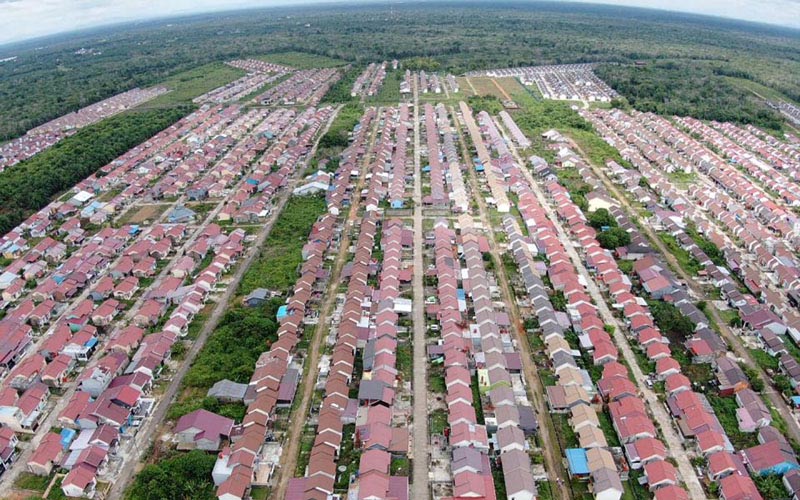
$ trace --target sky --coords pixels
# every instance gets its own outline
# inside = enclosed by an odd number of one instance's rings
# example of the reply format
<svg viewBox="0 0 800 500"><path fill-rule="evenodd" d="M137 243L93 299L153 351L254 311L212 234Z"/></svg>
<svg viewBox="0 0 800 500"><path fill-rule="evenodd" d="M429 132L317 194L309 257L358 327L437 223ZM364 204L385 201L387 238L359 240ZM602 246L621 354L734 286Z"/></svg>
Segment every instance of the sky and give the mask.
<svg viewBox="0 0 800 500"><path fill-rule="evenodd" d="M122 22L234 9L315 3L323 3L327 0L119 0L0 0L0 44L64 32ZM800 0L577 0L589 3L598 3L679 11L732 18L800 28Z"/></svg>

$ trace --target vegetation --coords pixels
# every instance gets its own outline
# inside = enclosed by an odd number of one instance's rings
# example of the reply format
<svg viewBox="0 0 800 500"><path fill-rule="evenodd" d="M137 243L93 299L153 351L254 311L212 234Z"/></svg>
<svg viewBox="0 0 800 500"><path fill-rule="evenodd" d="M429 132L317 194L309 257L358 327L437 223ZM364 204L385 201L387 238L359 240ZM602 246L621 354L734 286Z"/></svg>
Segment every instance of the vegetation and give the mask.
<svg viewBox="0 0 800 500"><path fill-rule="evenodd" d="M299 68L367 63L398 58L406 68L445 71L457 74L482 68L577 62L614 62L622 65L603 67L599 71L638 103L671 110L685 100L688 111L697 111L770 123L771 118L750 99L744 86L730 79L759 85L796 101L800 99L800 48L796 31L726 20L609 6L550 3L477 3L471 4L428 4L286 7L155 21L92 30L7 46L0 49L0 57L17 56L15 61L0 65L0 140L12 138L43 122L133 87L157 84L181 73L207 64L242 57L258 57ZM636 69L636 88L624 81L633 60L653 61L650 68ZM711 89L708 102L695 101ZM637 87L652 88L649 103L645 91ZM93 49L93 54L78 53L79 48Z"/></svg>
<svg viewBox="0 0 800 500"><path fill-rule="evenodd" d="M44 492L51 480L50 476L41 476L26 472L21 472L14 482L14 487L19 489L28 490L40 491Z"/></svg>
<svg viewBox="0 0 800 500"><path fill-rule="evenodd" d="M302 260L301 250L313 224L324 209L324 200L320 197L292 197L276 221L259 256L245 273L236 297L199 353L183 380L184 390L178 400L170 409L168 417L174 419L201 407L240 420L244 415L244 406L237 404L221 404L212 398L205 398L205 392L216 382L224 378L241 383L249 382L259 356L275 339L278 326L276 318L277 310L284 302L280 297L273 298L260 307L246 307L241 304L241 298L256 288L269 288L285 291L295 282L298 266Z"/></svg>
<svg viewBox="0 0 800 500"><path fill-rule="evenodd" d="M359 105L352 103L346 105L341 109L325 135L320 139L318 147L320 152L318 156L322 157L327 156L323 154L325 149L339 148L343 149L349 144L349 136L361 117L363 111Z"/></svg>
<svg viewBox="0 0 800 500"><path fill-rule="evenodd" d="M252 374L257 358L275 338L275 334L278 326L275 317L278 307L284 302L279 299L273 299L262 306L254 308L234 307L225 313L216 329L210 336L184 378L184 384L189 387L208 388L220 379L225 378L241 383L248 383Z"/></svg>
<svg viewBox="0 0 800 500"><path fill-rule="evenodd" d="M171 457L159 460L155 463L147 465L136 477L126 497L127 500L181 500L189 498L196 500L211 500L216 498L214 485L211 479L211 473L217 456L197 450L186 453L178 453Z"/></svg>
<svg viewBox="0 0 800 500"><path fill-rule="evenodd" d="M85 128L49 149L13 167L0 171L0 200L4 200L0 208L0 234L4 234L15 227L33 212L42 208L56 195L70 188L123 153L169 126L188 112L187 108L181 107L162 111L128 112Z"/></svg>
<svg viewBox="0 0 800 500"><path fill-rule="evenodd" d="M227 65L221 62L214 62L189 70L181 72L160 83L171 91L139 106L144 109L171 106L177 104L190 104L194 98L245 75L245 71Z"/></svg>
<svg viewBox="0 0 800 500"><path fill-rule="evenodd" d="M276 221L260 252L260 256L253 264L243 278L238 291L239 295L245 295L257 288L265 288L285 292L293 285L297 277L297 269L302 261L301 251L313 224L326 208L325 199L321 196L308 196L302 197L292 196L283 211Z"/></svg>
<svg viewBox="0 0 800 500"><path fill-rule="evenodd" d="M600 65L596 73L626 98L630 105L639 110L669 115L692 116L706 120L729 121L746 124L753 124L767 129L778 130L782 128L782 118L761 99L751 92L729 82L725 75L729 71L715 63L676 61L670 60L652 64L646 67L639 67L631 65Z"/></svg>
<svg viewBox="0 0 800 500"><path fill-rule="evenodd" d="M354 101L356 97L351 96L351 90L356 79L363 70L360 66L349 65L345 69L343 74L339 80L331 87L322 100L322 103L332 103L349 102Z"/></svg>
<svg viewBox="0 0 800 500"><path fill-rule="evenodd" d="M614 249L626 246L630 244L631 240L630 234L623 229L618 227L616 227L603 231L597 234L597 239L600 246L606 249Z"/></svg>
<svg viewBox="0 0 800 500"><path fill-rule="evenodd" d="M681 344L694 332L694 326L690 320L680 312L678 308L671 303L659 301L648 301L648 305L653 316L654 321L661 331L675 344Z"/></svg>

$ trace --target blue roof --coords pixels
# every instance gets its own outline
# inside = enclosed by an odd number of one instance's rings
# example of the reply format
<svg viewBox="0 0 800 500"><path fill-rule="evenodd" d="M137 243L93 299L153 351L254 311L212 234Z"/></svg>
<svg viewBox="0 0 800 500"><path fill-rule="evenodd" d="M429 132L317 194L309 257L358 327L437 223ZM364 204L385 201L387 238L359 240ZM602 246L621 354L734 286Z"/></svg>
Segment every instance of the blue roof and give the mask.
<svg viewBox="0 0 800 500"><path fill-rule="evenodd" d="M63 449L66 450L76 435L76 431L68 428L62 429L60 434L61 438L60 441Z"/></svg>
<svg viewBox="0 0 800 500"><path fill-rule="evenodd" d="M569 465L570 473L574 475L585 475L590 473L588 463L586 452L585 448L572 448L566 450L566 455Z"/></svg>
<svg viewBox="0 0 800 500"><path fill-rule="evenodd" d="M792 396L791 399L792 403L797 406L800 406L800 396Z"/></svg>
<svg viewBox="0 0 800 500"><path fill-rule="evenodd" d="M465 293L464 289L459 289L461 288L457 289L457 298L461 300L464 300L465 298Z"/></svg>
<svg viewBox="0 0 800 500"><path fill-rule="evenodd" d="M483 165L479 164L476 164L475 167L476 171L480 172L484 171L484 169Z"/></svg>
<svg viewBox="0 0 800 500"><path fill-rule="evenodd" d="M98 343L98 339L94 337L93 337L87 341L84 345L85 347L89 347L89 348L93 347Z"/></svg>
<svg viewBox="0 0 800 500"><path fill-rule="evenodd" d="M283 305L281 306L280 306L277 312L277 319L279 320L284 317L288 315L287 305Z"/></svg>

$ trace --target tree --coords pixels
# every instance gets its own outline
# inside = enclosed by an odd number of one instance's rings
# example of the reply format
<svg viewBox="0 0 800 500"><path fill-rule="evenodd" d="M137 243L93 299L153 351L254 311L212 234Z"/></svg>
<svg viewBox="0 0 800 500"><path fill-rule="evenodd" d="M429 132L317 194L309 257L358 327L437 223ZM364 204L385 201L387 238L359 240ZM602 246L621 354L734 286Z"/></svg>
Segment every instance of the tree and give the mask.
<svg viewBox="0 0 800 500"><path fill-rule="evenodd" d="M597 239L601 246L606 249L613 249L626 246L630 243L631 239L629 234L622 228L615 227L613 228L602 232L597 235Z"/></svg>
<svg viewBox="0 0 800 500"><path fill-rule="evenodd" d="M600 208L590 213L588 219L589 224L594 228L599 230L604 227L610 227L612 228L617 226L617 222L607 209L603 208Z"/></svg>

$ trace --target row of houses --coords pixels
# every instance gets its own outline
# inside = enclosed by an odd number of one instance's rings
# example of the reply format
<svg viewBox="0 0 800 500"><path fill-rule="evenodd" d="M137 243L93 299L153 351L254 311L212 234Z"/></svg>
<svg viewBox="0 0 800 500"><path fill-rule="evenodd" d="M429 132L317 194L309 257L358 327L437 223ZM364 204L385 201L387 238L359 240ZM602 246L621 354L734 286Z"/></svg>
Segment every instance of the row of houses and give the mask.
<svg viewBox="0 0 800 500"><path fill-rule="evenodd" d="M294 73L286 79L257 96L253 101L263 105L282 105L286 106L301 105L316 106L334 83L338 81L341 77L339 70L332 68L316 69L301 70Z"/></svg>
<svg viewBox="0 0 800 500"><path fill-rule="evenodd" d="M293 70L285 66L252 59L226 61L229 66L247 71L246 75L214 89L193 99L193 103L204 103L209 102L218 104L222 103L238 101L248 96L263 86L268 85L290 74Z"/></svg>
<svg viewBox="0 0 800 500"><path fill-rule="evenodd" d="M677 234L682 244L704 267L705 273L732 307L740 308L740 317L751 320L748 325L758 331L768 325L777 334L785 333L800 339L800 315L792 304L792 296L797 287L797 262L788 239L777 237L723 190L708 183L698 183L686 190L685 194L678 192L671 182L637 152L644 147L639 137L643 137L649 143L657 143L658 138L634 120L648 118L642 115L630 116L618 114L597 113L586 116L601 128L608 141L618 144L636 167L647 176L650 185L667 205L677 213L663 218L662 224L669 224L671 231ZM722 251L728 268L713 266L705 254L690 241L681 235L687 222L691 222L702 235ZM634 129L635 133L628 133L626 137L631 146L626 146L614 132L623 128ZM739 282L758 299L759 304L740 290ZM666 161L662 155L660 160L654 162L662 172ZM678 152L663 148L666 155L679 156ZM721 224L731 236L722 232L717 224Z"/></svg>
<svg viewBox="0 0 800 500"><path fill-rule="evenodd" d="M749 477L749 472L764 474L771 472L773 467L781 467L786 459L790 463L797 463L792 454L772 453L772 449L778 445L759 446L743 450L741 455L737 455L704 395L694 392L688 379L677 371L664 379L668 406L684 438L695 442L699 453L708 460L707 472L709 480L718 481L723 498L740 496L742 489L758 494ZM633 269L641 289L653 298L670 302L696 325L696 335L687 341L687 347L693 351L695 362L713 361L719 381L718 388L721 395L725 396L739 393L737 418L741 432L753 432L770 424L771 418L761 398L748 388L747 378L736 362L723 355L728 349L713 332L708 331L709 335L703 335L702 330L708 330L708 322L700 310L694 305L664 264L652 254L634 263ZM619 227L630 227L629 222L622 212L617 209L616 214ZM721 350L708 353L704 358L697 355L700 346L710 350L709 346L720 346ZM737 468L719 469L721 462L740 464ZM649 316L646 306L641 306L638 310ZM634 312L626 307L625 317ZM775 436L774 432L765 432L763 436ZM651 356L648 350L649 359L658 359ZM744 467L744 463L750 464L749 468ZM647 345L644 341L640 340L640 344Z"/></svg>
<svg viewBox="0 0 800 500"><path fill-rule="evenodd" d="M512 77L517 78L525 85L536 85L543 97L547 99L566 100L579 100L593 102L608 102L619 94L593 73L593 64L567 64L565 65L556 65L495 69L468 73L467 76Z"/></svg>
<svg viewBox="0 0 800 500"><path fill-rule="evenodd" d="M747 156L761 166L762 170L768 171L772 169L779 171L784 179L788 178L796 182L800 181L800 150L789 142L785 142L762 131L751 125L743 127L729 122L719 122L713 121L708 124L734 142L734 148L739 152L738 145L747 150ZM765 161L768 165L760 165Z"/></svg>
<svg viewBox="0 0 800 500"><path fill-rule="evenodd" d="M786 333L800 339L800 316L792 304L792 293L796 285L794 257L783 241L776 238L753 218L742 217L741 209L730 210L737 206L730 197L713 186L692 187L687 190L687 196L681 196L669 180L656 170L631 147L627 153L636 167L647 176L650 186L675 212L666 214L660 221L704 268L704 273L713 285L718 288L731 307L737 308L743 320L749 328L759 331L767 327L777 334ZM692 223L700 234L722 250L727 268L714 265L704 252L685 234L685 224ZM604 135L613 141L613 129L623 123L610 116L598 115L594 120L605 129ZM708 218L713 217L742 242L737 243ZM637 134L646 134L645 130L637 129ZM784 293L777 287L782 287L789 292ZM745 286L744 294L740 282ZM607 121L611 127L602 122Z"/></svg>
<svg viewBox="0 0 800 500"><path fill-rule="evenodd" d="M406 163L405 146L394 142L406 133L408 112L389 107L384 112L379 137L370 152L364 154L374 155L368 176L370 185L359 194L366 210L360 222L353 260L343 271L349 281L335 335L331 358L319 376L325 392L317 419L316 438L310 455L305 477L291 479L287 498L324 498L345 485L354 498L373 499L381 498L404 499L408 497L408 477L391 475L390 464L394 457L404 457L408 450L408 429L398 424L405 420L394 409L399 376L397 367L398 315L411 312L400 296L401 282L410 282L410 276L402 267L403 248L410 240L404 236L407 231L398 219L382 223L381 204L388 194L387 186L393 182L389 172L397 172L396 162ZM336 467L344 439L353 439L358 461L357 474L337 473ZM383 259L379 266L373 265L373 249L379 237ZM348 169L357 167L364 155L356 152ZM354 373L357 355L361 357L362 373ZM375 118L371 114L364 117L360 131ZM370 277L380 270L376 288ZM345 428L354 424L353 432Z"/></svg>
<svg viewBox="0 0 800 500"><path fill-rule="evenodd" d="M331 248L335 248L339 237L341 221L339 217L342 208L348 205L352 190L351 170L360 160L364 153L359 147L363 146L367 130L376 113L373 107L363 116L355 134L353 144L342 153L343 160L333 178L328 197L328 211L316 221L302 250L303 263L292 293L279 316L278 339L260 356L250 383L246 388L225 380L217 383L208 393L222 401L239 400L249 404L242 426L243 430L255 437L240 445L238 439L246 433L235 431L231 446L223 449L218 458L212 475L217 488L217 496L222 499L245 498L251 485L268 483L278 463L280 452L276 460L269 460L264 442L271 433L276 409L292 405L300 367L297 346L303 335L305 325L314 322L313 305L318 302L328 274L325 270L324 259ZM259 289L250 293L245 301L252 306L262 305L269 291ZM306 487L295 483L289 489L304 498ZM308 489L310 495L316 495L315 485ZM252 448L254 453L244 452L244 445ZM354 163L349 165L343 158L347 158ZM338 359L332 364L339 365Z"/></svg>
<svg viewBox="0 0 800 500"><path fill-rule="evenodd" d="M377 94L384 82L386 75L386 70L388 63L386 60L379 64L375 63L370 63L367 67L356 79L353 84L351 91L351 97L360 96L373 96Z"/></svg>
<svg viewBox="0 0 800 500"><path fill-rule="evenodd" d="M122 437L132 436L142 419L146 417L155 401L144 396L170 355L173 344L185 334L192 319L203 307L221 278L243 253L245 233L241 228L225 236L215 223L197 230L183 257L176 256L169 275L155 282L143 296L139 306L128 311L124 317L131 325L116 324L120 328L113 332L106 347L109 353L81 373L76 380L78 392L72 397L59 422L66 427L74 427L83 433L104 424L116 428ZM127 248L110 269L107 276L100 279L90 294L92 299L105 302L95 309L90 299L69 310L66 320L58 324L42 345L55 356L42 373L53 384L63 384L72 368L68 358L72 354L77 360L87 361L98 348L98 337L91 328L100 327L109 330L116 321L115 317L124 309L118 301L107 297L112 293L124 300L132 300L138 291L138 279L154 275L156 262L169 258L175 245L186 237L184 225L155 225L136 241L139 229L128 226L124 228L136 242ZM64 482L64 489L74 495L78 486L85 496L93 494L96 477L89 478L85 468L79 468L83 472L75 474L75 484ZM37 373L38 359L34 356L13 379L16 386ZM195 273L195 268L211 251L216 254L209 264ZM159 324L160 332L145 336L144 329ZM125 392L124 401L115 396L115 392ZM139 391L139 397L129 390L129 386ZM137 268L143 264L141 275L137 276ZM192 285L183 285L191 275ZM106 470L98 467L95 472L102 474ZM78 332L70 337L70 328ZM51 364L57 372L49 373ZM60 465L72 465L61 460ZM28 390L39 387L34 383ZM66 344L61 350L57 344Z"/></svg>
<svg viewBox="0 0 800 500"><path fill-rule="evenodd" d="M479 114L479 122L483 128L479 128L472 115L472 111L465 102L460 101L459 106L461 114L477 153L476 168L483 172L492 197L486 200L501 213L508 213L510 209L510 204L504 184L504 176L502 169L507 168L511 160L510 153L504 143L496 140L500 135L489 114L483 111ZM482 130L487 132L495 143L501 149L498 153L499 159L495 162L484 144L481 135Z"/></svg>
<svg viewBox="0 0 800 500"><path fill-rule="evenodd" d="M77 130L139 105L167 92L168 88L157 86L145 89L135 88L95 103L52 120L30 130L24 135L5 144L0 147L0 171L16 164L52 146Z"/></svg>

